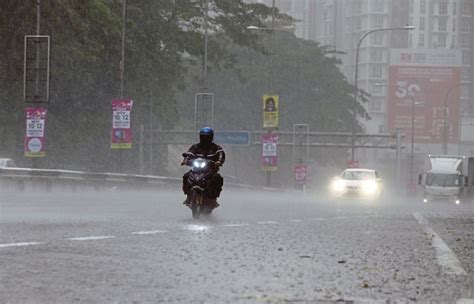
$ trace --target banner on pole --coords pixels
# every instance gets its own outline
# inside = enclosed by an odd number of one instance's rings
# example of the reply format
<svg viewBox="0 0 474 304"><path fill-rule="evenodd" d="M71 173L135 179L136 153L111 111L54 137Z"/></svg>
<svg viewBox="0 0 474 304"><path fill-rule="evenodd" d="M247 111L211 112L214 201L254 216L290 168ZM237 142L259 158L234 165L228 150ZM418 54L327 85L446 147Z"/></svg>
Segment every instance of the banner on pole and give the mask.
<svg viewBox="0 0 474 304"><path fill-rule="evenodd" d="M295 165L294 170L294 176L295 184L301 185L305 185L306 184L307 174L307 165L303 164L298 164L300 165Z"/></svg>
<svg viewBox="0 0 474 304"><path fill-rule="evenodd" d="M278 135L274 134L263 134L262 137L262 171L277 171L277 151Z"/></svg>
<svg viewBox="0 0 474 304"><path fill-rule="evenodd" d="M113 119L111 141L111 149L130 149L132 146L131 118L131 113L133 101L129 99L116 99L112 101Z"/></svg>
<svg viewBox="0 0 474 304"><path fill-rule="evenodd" d="M279 96L277 95L263 95L263 128L266 129L278 128L279 120L278 122Z"/></svg>
<svg viewBox="0 0 474 304"><path fill-rule="evenodd" d="M45 124L47 112L46 108L26 107L26 130L24 146L24 152L26 157L46 157L45 148Z"/></svg>

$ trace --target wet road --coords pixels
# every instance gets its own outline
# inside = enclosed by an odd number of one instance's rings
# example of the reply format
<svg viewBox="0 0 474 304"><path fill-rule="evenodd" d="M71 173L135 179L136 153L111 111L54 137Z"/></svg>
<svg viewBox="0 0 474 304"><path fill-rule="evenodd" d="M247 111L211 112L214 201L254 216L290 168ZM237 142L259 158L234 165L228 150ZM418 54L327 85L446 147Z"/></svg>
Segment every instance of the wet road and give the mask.
<svg viewBox="0 0 474 304"><path fill-rule="evenodd" d="M405 303L409 302L456 303L474 303L474 204L451 205L442 203L425 204L400 198L396 200L385 199L379 203L345 202L332 202L314 195L303 196L294 193L258 194L226 191L221 200L221 205L209 219L192 220L190 211L179 204L183 198L179 193L124 192L78 193L0 193L0 303L170 303L345 303Z"/></svg>

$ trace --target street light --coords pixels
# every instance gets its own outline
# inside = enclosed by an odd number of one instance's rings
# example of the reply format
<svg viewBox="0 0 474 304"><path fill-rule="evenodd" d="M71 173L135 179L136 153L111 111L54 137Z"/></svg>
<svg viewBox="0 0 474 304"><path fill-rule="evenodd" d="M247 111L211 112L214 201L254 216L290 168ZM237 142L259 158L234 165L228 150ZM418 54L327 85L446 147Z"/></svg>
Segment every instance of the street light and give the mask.
<svg viewBox="0 0 474 304"><path fill-rule="evenodd" d="M446 155L447 153L447 131L448 127L447 118L447 104L449 96L450 93L455 89L465 85L474 85L474 82L464 82L466 83L461 83L454 86L449 89L446 94L444 102L444 121L443 140L443 154ZM461 120L461 116L459 119ZM461 138L458 139L461 140Z"/></svg>
<svg viewBox="0 0 474 304"><path fill-rule="evenodd" d="M355 76L354 87L355 87L354 98L356 103L357 103L358 89L358 75L359 55L360 47L364 39L371 34L377 32L387 31L404 30L413 30L416 28L413 26L408 26L408 25L404 27L384 28L380 28L369 31L361 37L358 43L356 50ZM351 152L351 160L354 160L355 148L354 143L354 139L353 142ZM354 110L354 120L356 119L356 115ZM354 138L354 134L355 130L353 130L353 136Z"/></svg>

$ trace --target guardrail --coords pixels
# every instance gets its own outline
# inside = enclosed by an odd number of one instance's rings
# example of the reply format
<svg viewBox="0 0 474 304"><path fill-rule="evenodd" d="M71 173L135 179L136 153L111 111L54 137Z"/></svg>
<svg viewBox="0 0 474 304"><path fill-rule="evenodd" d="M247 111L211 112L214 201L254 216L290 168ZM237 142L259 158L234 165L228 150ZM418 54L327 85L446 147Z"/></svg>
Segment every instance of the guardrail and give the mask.
<svg viewBox="0 0 474 304"><path fill-rule="evenodd" d="M181 188L182 178L161 176L108 173L91 172L49 169L11 168L0 168L0 186L22 190L22 191L29 187L37 189L41 188L47 191L52 191L54 187L65 188L69 187L73 190L83 187L92 188L98 191L103 189L116 188L132 189L133 188L150 188L154 189L169 188ZM225 183L224 187L253 190L263 190L270 191L275 189L235 183Z"/></svg>

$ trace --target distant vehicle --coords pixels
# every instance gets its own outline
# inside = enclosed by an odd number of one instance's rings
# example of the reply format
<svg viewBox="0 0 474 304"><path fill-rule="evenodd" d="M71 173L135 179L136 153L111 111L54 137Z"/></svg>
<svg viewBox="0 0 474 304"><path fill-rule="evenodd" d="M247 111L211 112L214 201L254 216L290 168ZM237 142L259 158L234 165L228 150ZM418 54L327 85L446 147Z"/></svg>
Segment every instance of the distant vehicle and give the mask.
<svg viewBox="0 0 474 304"><path fill-rule="evenodd" d="M0 169L7 168L16 168L17 166L14 160L9 158L0 158Z"/></svg>
<svg viewBox="0 0 474 304"><path fill-rule="evenodd" d="M429 165L429 169L424 173L419 175L418 184L422 186L424 189L423 201L426 203L435 200L442 200L452 202L458 205L465 196L465 191L468 186L468 179L467 175L468 171L468 162L465 156L433 155L428 155Z"/></svg>
<svg viewBox="0 0 474 304"><path fill-rule="evenodd" d="M358 168L356 169L346 169L338 176L333 179L330 186L330 191L333 197L338 198L351 197L355 198L374 199L378 199L382 197L383 193L383 185L382 180L376 170L368 169L362 169Z"/></svg>

